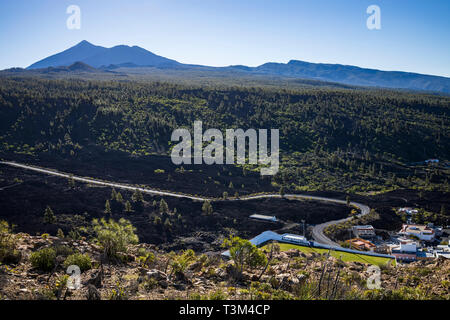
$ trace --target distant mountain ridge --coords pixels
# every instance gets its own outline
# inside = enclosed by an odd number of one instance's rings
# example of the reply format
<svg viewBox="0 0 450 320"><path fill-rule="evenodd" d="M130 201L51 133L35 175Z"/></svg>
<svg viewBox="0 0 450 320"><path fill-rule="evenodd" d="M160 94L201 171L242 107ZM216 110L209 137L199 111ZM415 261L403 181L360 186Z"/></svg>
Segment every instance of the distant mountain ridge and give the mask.
<svg viewBox="0 0 450 320"><path fill-rule="evenodd" d="M291 60L287 64L270 62L257 67L250 67L241 65L225 67L213 67L183 64L171 59L160 56L137 46L132 47L123 45L107 48L94 45L85 40L78 44L60 53L50 56L31 65L26 69L30 70L68 66L80 62L101 70L114 70L124 68L134 68L151 67L182 70L199 70L217 77L222 73L227 75L231 70L235 76L242 75L246 76L263 75L299 79L315 80L338 83L347 85L402 89L450 93L450 78L444 77L397 71L385 71L362 68L354 66L335 64L312 63L295 60ZM85 66L81 69L88 70Z"/></svg>
<svg viewBox="0 0 450 320"><path fill-rule="evenodd" d="M97 68L109 65L117 65L131 63L140 66L166 66L175 65L180 64L173 60L162 57L137 46L129 47L130 46L121 45L110 48L96 46L85 40L78 44L60 53L51 56L37 62L28 67L27 69L38 69L52 67L58 67L71 65L77 62L82 62L91 66Z"/></svg>
<svg viewBox="0 0 450 320"><path fill-rule="evenodd" d="M413 73L396 71L384 71L373 69L369 69L346 65L334 64L312 63L302 61L292 60L286 64L278 63L267 63L255 68L250 71L262 73L274 74L291 77L299 77L318 80L342 83L350 85L367 86L394 88L402 88L416 90L450 92L450 78Z"/></svg>

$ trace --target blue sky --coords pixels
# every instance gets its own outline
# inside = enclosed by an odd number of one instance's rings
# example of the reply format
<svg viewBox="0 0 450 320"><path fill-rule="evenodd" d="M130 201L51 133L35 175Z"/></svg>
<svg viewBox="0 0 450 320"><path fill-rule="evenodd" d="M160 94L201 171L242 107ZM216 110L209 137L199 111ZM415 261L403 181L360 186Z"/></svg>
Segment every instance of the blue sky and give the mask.
<svg viewBox="0 0 450 320"><path fill-rule="evenodd" d="M137 45L155 53L181 62L217 66L240 64L254 66L267 62L287 62L292 59L315 62L348 64L385 70L397 70L439 75L450 77L450 0L425 0L273 0L108 0L0 0L0 69L12 67L26 67L38 60L71 47L82 40L108 47L120 44ZM78 5L81 9L81 30L69 30L66 26L67 15L66 10L69 5ZM367 7L374 4L381 8L381 30L367 30Z"/></svg>

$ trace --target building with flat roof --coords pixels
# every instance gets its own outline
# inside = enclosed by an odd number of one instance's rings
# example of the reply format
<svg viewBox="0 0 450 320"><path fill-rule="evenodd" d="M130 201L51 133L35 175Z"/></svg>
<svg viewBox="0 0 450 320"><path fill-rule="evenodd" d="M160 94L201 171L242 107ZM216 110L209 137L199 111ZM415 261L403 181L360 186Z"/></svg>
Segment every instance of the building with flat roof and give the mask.
<svg viewBox="0 0 450 320"><path fill-rule="evenodd" d="M399 233L400 235L407 236L411 237L412 236L416 237L421 240L426 241L433 241L435 237L435 231L427 226L423 225L411 224L403 224L402 228Z"/></svg>
<svg viewBox="0 0 450 320"><path fill-rule="evenodd" d="M450 246L448 245L438 245L435 250L434 253L437 258L439 257L443 257L449 259L450 259Z"/></svg>
<svg viewBox="0 0 450 320"><path fill-rule="evenodd" d="M400 208L399 207L398 212L403 213L409 214L410 215L417 214L419 210L408 207L403 207L405 208Z"/></svg>
<svg viewBox="0 0 450 320"><path fill-rule="evenodd" d="M377 245L375 245L369 241L365 240L361 238L355 238L346 241L350 246L350 248L362 251L369 251L373 252L375 250L376 246Z"/></svg>
<svg viewBox="0 0 450 320"><path fill-rule="evenodd" d="M275 216L271 216L256 214L254 214L249 217L251 219L263 221L272 222L276 222L278 221L276 217Z"/></svg>
<svg viewBox="0 0 450 320"><path fill-rule="evenodd" d="M287 242L295 244L308 245L309 247L309 241L303 236L291 234L284 234L281 239L283 242Z"/></svg>
<svg viewBox="0 0 450 320"><path fill-rule="evenodd" d="M416 256L417 260L426 260L435 259L436 257L434 253L434 252L421 251L417 251Z"/></svg>
<svg viewBox="0 0 450 320"><path fill-rule="evenodd" d="M410 239L399 239L400 243L399 244L391 245L390 247L390 251L391 255L395 256L397 260L410 261L415 261L417 258L417 250L419 246L418 243Z"/></svg>
<svg viewBox="0 0 450 320"><path fill-rule="evenodd" d="M360 225L358 226L354 226L352 227L352 231L356 238L369 238L374 237L376 236L375 231L375 230L372 225Z"/></svg>

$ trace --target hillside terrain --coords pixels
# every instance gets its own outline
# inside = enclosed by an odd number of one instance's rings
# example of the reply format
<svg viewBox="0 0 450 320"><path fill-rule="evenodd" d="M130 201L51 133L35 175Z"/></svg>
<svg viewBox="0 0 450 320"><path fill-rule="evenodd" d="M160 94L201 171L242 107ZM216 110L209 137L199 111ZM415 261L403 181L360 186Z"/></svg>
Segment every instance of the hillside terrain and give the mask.
<svg viewBox="0 0 450 320"><path fill-rule="evenodd" d="M400 228L406 219L395 210L404 206L420 207L420 223L449 224L450 98L438 95L340 86L314 85L284 88L250 84L231 86L217 81L207 85L137 80L115 81L108 79L45 79L39 76L24 76L19 72L13 76L0 76L0 158L69 173L63 178L0 164L0 222L0 299L164 299L449 299L448 261L436 260L397 266L382 265L382 290L367 289L368 265L322 252L282 251L278 246L261 249L251 246L245 241L267 230L303 234L310 239L314 225L351 216L355 210L351 206L320 201L273 198L248 200L244 203L229 200L256 193L299 193L363 203L373 209L368 216L350 221L356 224L372 224L383 238ZM263 178L257 165L174 165L171 160L171 133L178 128L192 129L194 120L203 120L203 129L276 128L280 130L280 172ZM205 201L145 194L75 181L72 175L209 198ZM83 265L82 289L70 290L64 272L68 264ZM85 63L76 63L67 67L49 67L49 74L99 74ZM222 261L220 252L238 246L246 246L251 253L245 266L235 259ZM335 225L326 231L329 237L337 241L347 240L347 227ZM255 213L278 216L277 223L256 222L248 218ZM427 164L426 159L439 159L439 163Z"/></svg>
<svg viewBox="0 0 450 320"><path fill-rule="evenodd" d="M66 237L34 236L21 233L12 235L21 258L13 268L0 264L0 298L12 300L20 299L33 300L129 300L159 299L224 300L271 300L286 299L319 300L353 300L357 299L386 300L450 299L450 261L445 259L425 262L417 262L398 268L388 265L383 267L379 289L368 289L366 280L370 277L369 264L358 262L345 262L325 254L315 253L304 253L296 250L280 251L277 243L262 253L265 264L246 267L242 273L237 272L234 261L224 261L215 254L198 254L190 250L167 253L152 245L144 244L128 245L117 262L105 262L102 256L102 246L98 242L81 239L76 240ZM75 262L83 268L80 278L80 287L73 288L64 267Z"/></svg>
<svg viewBox="0 0 450 320"><path fill-rule="evenodd" d="M284 90L255 87L202 87L154 82L124 82L65 80L49 80L22 78L2 78L0 82L0 156L10 160L21 159L57 169L66 165L74 169L68 172L87 174L86 169L101 175L106 164L111 171L126 163L128 170L139 170L141 178L133 179L133 183L154 180L145 178L161 168L159 176L169 180L175 176L177 168L167 159L153 157L169 155L173 145L170 141L172 131L181 127L192 130L194 120L203 120L203 129L214 128L224 130L228 128L278 128L280 132L280 172L272 178L264 178L250 189L246 189L245 174L257 174L258 168L248 165L230 168L229 178L221 174L221 166L186 166L184 170L205 181L203 191L215 189L216 183L244 187L233 190L240 193L277 190L282 186L291 191L328 190L355 192L383 191L405 188L447 191L450 142L449 98L430 95L403 93L392 91L337 89L323 88ZM441 166L427 166L420 163L429 158L440 159Z"/></svg>

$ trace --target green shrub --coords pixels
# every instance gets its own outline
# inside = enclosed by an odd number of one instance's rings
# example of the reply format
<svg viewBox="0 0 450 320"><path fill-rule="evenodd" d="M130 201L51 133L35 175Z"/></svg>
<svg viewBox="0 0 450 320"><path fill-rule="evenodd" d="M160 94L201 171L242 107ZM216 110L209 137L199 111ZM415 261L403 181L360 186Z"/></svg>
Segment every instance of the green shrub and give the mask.
<svg viewBox="0 0 450 320"><path fill-rule="evenodd" d="M98 219L94 219L92 223L94 231L96 234L96 238L99 243L103 247L104 253L108 258L118 258L118 252L125 252L128 244L138 244L138 238L135 232L136 229L129 221L122 218L117 222L112 219L106 220L102 218L100 221Z"/></svg>
<svg viewBox="0 0 450 320"><path fill-rule="evenodd" d="M60 239L64 239L65 237L64 232L62 231L63 230L59 228L57 232L57 237Z"/></svg>
<svg viewBox="0 0 450 320"><path fill-rule="evenodd" d="M20 261L22 256L20 251L16 250L15 240L16 236L12 233L12 229L6 221L0 221L0 263L9 264L16 264Z"/></svg>
<svg viewBox="0 0 450 320"><path fill-rule="evenodd" d="M76 265L80 268L81 272L87 271L87 270L91 269L92 265L91 258L86 254L76 253L67 257L65 261L64 262L64 267L67 268L72 265Z"/></svg>
<svg viewBox="0 0 450 320"><path fill-rule="evenodd" d="M150 266L155 260L155 255L151 252L146 251L144 248L140 248L138 251L138 256L137 260L140 265L143 266Z"/></svg>
<svg viewBox="0 0 450 320"><path fill-rule="evenodd" d="M242 274L243 270L247 267L253 268L263 266L267 263L267 258L264 253L249 241L238 237L234 237L230 235L230 238L224 239L223 246L229 248L231 258L233 259L235 268Z"/></svg>
<svg viewBox="0 0 450 320"><path fill-rule="evenodd" d="M54 212L52 210L49 206L47 206L44 213L44 222L50 224L52 224L56 222L56 218Z"/></svg>
<svg viewBox="0 0 450 320"><path fill-rule="evenodd" d="M42 239L44 240L48 240L50 236L48 233L43 233L41 236Z"/></svg>
<svg viewBox="0 0 450 320"><path fill-rule="evenodd" d="M195 252L191 249L187 249L189 250L183 251L178 255L174 256L172 262L171 261L172 272L173 274L182 273L184 272L191 262L192 263L195 259Z"/></svg>
<svg viewBox="0 0 450 320"><path fill-rule="evenodd" d="M55 266L56 252L53 248L47 247L49 248L44 248L32 253L30 257L30 260L33 267L39 269L43 271L52 271Z"/></svg>

